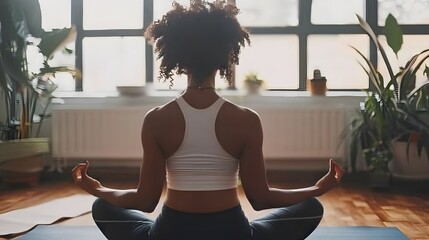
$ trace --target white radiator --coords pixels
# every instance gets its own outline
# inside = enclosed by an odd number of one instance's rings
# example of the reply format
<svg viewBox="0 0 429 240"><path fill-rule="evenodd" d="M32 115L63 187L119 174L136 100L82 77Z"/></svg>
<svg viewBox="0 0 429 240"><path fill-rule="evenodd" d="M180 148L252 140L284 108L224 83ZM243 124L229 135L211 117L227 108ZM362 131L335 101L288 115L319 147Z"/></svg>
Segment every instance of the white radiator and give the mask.
<svg viewBox="0 0 429 240"><path fill-rule="evenodd" d="M52 112L52 153L54 158L112 158L116 159L131 158L142 158L142 150L140 137L143 120L145 115L149 108L108 108L104 109L57 109Z"/></svg>
<svg viewBox="0 0 429 240"><path fill-rule="evenodd" d="M53 111L52 126L53 158L70 158L125 159L142 159L142 149L140 139L140 133L144 115L152 107L146 106L144 107L123 107L100 109L57 109ZM340 140L340 135L345 125L345 114L343 109L319 108L307 108L297 109L277 107L271 108L254 109L260 114L264 132L264 155L267 160L308 159L305 164L309 165L312 159L327 159L333 157L337 159L344 157L344 146L338 147Z"/></svg>
<svg viewBox="0 0 429 240"><path fill-rule="evenodd" d="M260 109L259 111L264 131L264 153L267 158L274 159L283 159L287 158L296 159L307 159L344 158L344 144L340 144L342 140L340 136L345 127L345 111L340 108L304 108L298 109L286 108L284 109Z"/></svg>

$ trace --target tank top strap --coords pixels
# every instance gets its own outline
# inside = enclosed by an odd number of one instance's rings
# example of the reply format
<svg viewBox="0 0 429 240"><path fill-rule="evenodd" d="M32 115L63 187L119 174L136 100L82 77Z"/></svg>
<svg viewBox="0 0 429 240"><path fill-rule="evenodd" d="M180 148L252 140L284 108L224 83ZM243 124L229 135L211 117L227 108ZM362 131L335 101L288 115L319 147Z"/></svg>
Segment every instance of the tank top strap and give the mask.
<svg viewBox="0 0 429 240"><path fill-rule="evenodd" d="M176 98L176 101L181 109L184 110L196 111L200 111L209 110L217 113L218 112L220 108L226 100L224 98L220 97L213 103L208 107L207 108L199 109L193 107L188 103L186 101L181 95L180 97ZM187 112L189 111L185 111Z"/></svg>

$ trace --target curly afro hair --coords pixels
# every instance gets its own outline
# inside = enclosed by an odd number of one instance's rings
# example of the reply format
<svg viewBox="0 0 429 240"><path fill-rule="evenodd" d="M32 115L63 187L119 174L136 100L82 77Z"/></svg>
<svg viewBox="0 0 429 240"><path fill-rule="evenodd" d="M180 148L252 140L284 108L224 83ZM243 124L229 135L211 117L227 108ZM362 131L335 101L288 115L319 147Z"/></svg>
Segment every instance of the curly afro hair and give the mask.
<svg viewBox="0 0 429 240"><path fill-rule="evenodd" d="M177 2L173 2L173 9L168 12L159 20L152 23L145 32L145 37L150 41L155 43L155 53L158 53L157 58L161 60L159 80L169 80L172 86L173 82L172 74L191 74L194 80L199 86L210 74L219 69L220 76L226 79L230 85L231 83L232 66L239 63L240 48L250 44L249 33L243 29L235 17L240 12L235 6L227 4L223 1L218 1L211 3L204 1L192 0L188 10Z"/></svg>

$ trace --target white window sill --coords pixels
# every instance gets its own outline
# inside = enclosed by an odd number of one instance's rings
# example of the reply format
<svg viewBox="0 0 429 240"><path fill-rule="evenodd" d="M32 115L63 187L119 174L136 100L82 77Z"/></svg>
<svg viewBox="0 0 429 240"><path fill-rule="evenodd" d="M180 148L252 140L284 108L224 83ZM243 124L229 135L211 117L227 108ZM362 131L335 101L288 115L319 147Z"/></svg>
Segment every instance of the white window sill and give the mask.
<svg viewBox="0 0 429 240"><path fill-rule="evenodd" d="M182 90L153 90L138 96L123 96L118 93L120 92L101 92L97 93L93 92L56 92L55 95L61 98L111 98L124 97L128 98L133 97L133 98L150 97L175 97L181 94ZM218 93L223 96L248 97L324 97L326 96L310 96L310 91L263 91L257 95L248 95L245 91L241 90L217 90ZM326 97L336 97L340 96L361 97L365 97L366 93L363 91L327 91Z"/></svg>
<svg viewBox="0 0 429 240"><path fill-rule="evenodd" d="M265 91L258 95L246 95L245 91L231 90L219 90L218 93L225 98L240 105L256 109L264 108L328 108L335 107L353 109L358 108L360 103L365 99L366 93L362 91L345 92L335 91L328 91L326 96L310 96L309 91ZM59 92L55 95L65 100L63 105L56 104L52 106L55 108L98 108L121 107L134 107L147 106L152 107L165 104L181 94L182 91L169 91L161 90L147 93L140 96L120 96L117 92L105 93L66 92Z"/></svg>

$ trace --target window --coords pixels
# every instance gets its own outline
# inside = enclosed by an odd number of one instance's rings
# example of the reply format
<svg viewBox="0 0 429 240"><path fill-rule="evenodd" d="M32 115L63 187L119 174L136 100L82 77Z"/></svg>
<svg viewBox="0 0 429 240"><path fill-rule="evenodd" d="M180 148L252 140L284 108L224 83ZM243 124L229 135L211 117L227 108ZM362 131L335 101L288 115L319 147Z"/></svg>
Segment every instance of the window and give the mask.
<svg viewBox="0 0 429 240"><path fill-rule="evenodd" d="M145 49L145 39L142 37L89 37L83 39L83 69L86 69L83 73L83 78L92 80L83 82L83 90L90 92L95 92L99 91L108 92L115 91L117 86L141 86L145 84L145 67L144 63Z"/></svg>
<svg viewBox="0 0 429 240"><path fill-rule="evenodd" d="M393 51L388 47L385 36L380 36L379 40L381 44L386 51L386 54L390 62L395 73L399 71L400 67L404 67L409 59L410 60L412 56L420 52L424 49L429 49L429 42L427 36L415 35L404 35L404 42L402 46L400 51L398 52L398 56L396 57ZM378 57L378 64L380 72L383 76L388 76L388 71L380 54ZM423 73L423 69L422 67L416 75L416 81L417 85L426 79L425 75ZM426 59L426 65L429 65L429 61Z"/></svg>
<svg viewBox="0 0 429 240"><path fill-rule="evenodd" d="M312 4L311 19L312 24L356 24L359 22L354 14L358 14L365 17L364 0L346 0L348 1L340 0L313 0Z"/></svg>
<svg viewBox="0 0 429 240"><path fill-rule="evenodd" d="M429 8L429 1L425 0L378 0L379 15L378 16L378 23L380 26L384 26L385 20L389 13L393 14L397 19L400 24L429 24L429 16L428 12Z"/></svg>
<svg viewBox="0 0 429 240"><path fill-rule="evenodd" d="M58 29L71 26L71 0L39 0L42 16L42 28L48 31L54 29ZM56 73L52 80L58 84L58 91L75 91L75 81L71 75L67 73ZM49 63L52 67L57 66L75 66L75 56L72 54L68 54L61 52L54 53L53 59L49 60ZM38 72L40 67L42 66L43 59L37 48L34 46L28 46L29 67L31 72ZM73 51L75 50L75 45L72 42L65 47Z"/></svg>
<svg viewBox="0 0 429 240"><path fill-rule="evenodd" d="M83 0L83 28L86 29L139 29L143 28L143 1L139 0L121 0L120 4L117 0Z"/></svg>
<svg viewBox="0 0 429 240"><path fill-rule="evenodd" d="M71 0L38 0L41 8L42 18L42 28L46 30L51 30L57 28L71 27Z"/></svg>
<svg viewBox="0 0 429 240"><path fill-rule="evenodd" d="M270 90L292 90L305 91L308 78L312 77L313 70L317 68L327 77L329 90L358 90L372 86L358 63L360 57L349 46L354 46L371 59L374 64L379 64L382 72L383 68L375 48L370 46L370 41L358 24L356 14L362 16L373 28L383 42L384 19L391 12L403 27L404 37L404 46L400 52L397 67L406 64L402 61L416 52L428 47L427 40L429 33L429 2L425 0L271 0L260 1L234 0L241 11L237 19L251 32L252 45L243 49L239 65L235 69L235 86L239 89L243 87L242 81L245 75L254 71L264 80ZM154 19L158 19L171 8L173 0L123 0L40 0L43 16L43 27L47 29L67 27L75 25L78 31L76 42L68 47L75 50L75 56L55 56L55 64L74 63L83 71L83 79L76 81L69 79L59 81L61 91L114 91L117 85L142 85L153 81L156 89L169 89L169 83L159 83L157 79L159 62L154 58L153 49L142 36L144 30ZM174 88L181 89L186 86L185 76L175 76ZM217 79L217 86L222 88L227 86L223 79ZM187 6L190 0L175 0ZM393 53L388 53L390 57L395 57Z"/></svg>
<svg viewBox="0 0 429 240"><path fill-rule="evenodd" d="M238 88L242 88L245 75L252 73L257 73L260 78L265 80L267 89L297 89L299 86L298 78L299 74L298 69L299 64L298 41L298 37L295 35L286 35L280 34L278 35L251 35L251 47L243 48L240 58L240 64L236 66L236 85Z"/></svg>
<svg viewBox="0 0 429 240"><path fill-rule="evenodd" d="M314 69L320 69L323 76L327 77L327 87L329 90L340 89L365 89L369 87L366 73L365 73L357 62L357 53L349 46L354 46L361 52L364 54L369 54L369 38L365 35L357 35L351 34L349 35L310 35L308 39L308 68L307 76L312 77Z"/></svg>
<svg viewBox="0 0 429 240"><path fill-rule="evenodd" d="M298 26L298 0L272 0L258 1L240 0L236 0L236 4L240 10L240 13L237 18L243 26L253 27L276 26Z"/></svg>

